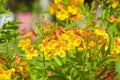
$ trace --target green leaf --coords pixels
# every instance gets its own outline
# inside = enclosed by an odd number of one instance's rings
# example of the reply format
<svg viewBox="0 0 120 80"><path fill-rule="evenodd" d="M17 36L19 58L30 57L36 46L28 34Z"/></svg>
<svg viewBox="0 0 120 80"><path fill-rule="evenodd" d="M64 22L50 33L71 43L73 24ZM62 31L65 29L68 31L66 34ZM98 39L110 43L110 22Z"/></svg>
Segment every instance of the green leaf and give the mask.
<svg viewBox="0 0 120 80"><path fill-rule="evenodd" d="M4 24L0 30L0 43L5 43L6 41L10 42L9 41L13 40L17 37L19 33L17 29L18 29L18 24L22 23L18 21L10 21L12 22L8 22Z"/></svg>
<svg viewBox="0 0 120 80"><path fill-rule="evenodd" d="M115 78L119 78L120 76L120 62L118 63L116 63L116 67L115 71L117 72L117 77Z"/></svg>
<svg viewBox="0 0 120 80"><path fill-rule="evenodd" d="M53 72L54 75L55 73L55 75L60 77L61 79L66 80L66 73L65 75L62 69L63 68L55 65L54 66L52 65L53 66L49 66L48 65L47 70Z"/></svg>
<svg viewBox="0 0 120 80"><path fill-rule="evenodd" d="M101 52L104 57L105 55L105 48L106 44L104 43L99 51Z"/></svg>
<svg viewBox="0 0 120 80"><path fill-rule="evenodd" d="M107 57L103 58L100 62L97 63L101 65L107 64L111 62L116 60L116 57Z"/></svg>
<svg viewBox="0 0 120 80"><path fill-rule="evenodd" d="M109 43L108 48L106 52L106 56L108 53L109 55L112 50L113 50L114 44L113 33L112 32L108 32L110 39L109 38Z"/></svg>
<svg viewBox="0 0 120 80"><path fill-rule="evenodd" d="M62 64L58 56L54 56L56 57L53 57L54 61L60 66L62 66Z"/></svg>
<svg viewBox="0 0 120 80"><path fill-rule="evenodd" d="M35 23L34 22L34 26L40 36L41 39L42 37L43 31L41 26L39 25L41 24Z"/></svg>
<svg viewBox="0 0 120 80"><path fill-rule="evenodd" d="M4 6L5 6L6 0L0 0L0 14L3 14L8 12L8 10L6 10Z"/></svg>
<svg viewBox="0 0 120 80"><path fill-rule="evenodd" d="M49 76L47 80L65 80L61 78L62 77L56 76Z"/></svg>

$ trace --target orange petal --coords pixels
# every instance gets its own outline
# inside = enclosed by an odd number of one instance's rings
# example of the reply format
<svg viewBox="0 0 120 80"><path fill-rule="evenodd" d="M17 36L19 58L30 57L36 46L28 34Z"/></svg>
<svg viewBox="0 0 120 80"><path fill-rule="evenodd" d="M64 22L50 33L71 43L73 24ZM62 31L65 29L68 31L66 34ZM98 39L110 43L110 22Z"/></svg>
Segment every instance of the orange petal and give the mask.
<svg viewBox="0 0 120 80"><path fill-rule="evenodd" d="M58 37L60 37L60 35L58 31L55 31L55 35Z"/></svg>
<svg viewBox="0 0 120 80"><path fill-rule="evenodd" d="M31 31L34 36L37 37L37 34L33 28L31 28Z"/></svg>
<svg viewBox="0 0 120 80"><path fill-rule="evenodd" d="M24 38L32 36L34 34L31 32L27 32L29 33L23 34L22 33L21 38Z"/></svg>
<svg viewBox="0 0 120 80"><path fill-rule="evenodd" d="M59 26L59 30L64 33L67 31L61 26Z"/></svg>
<svg viewBox="0 0 120 80"><path fill-rule="evenodd" d="M15 59L16 62L18 63L16 64L20 63L20 56L16 54L14 55Z"/></svg>

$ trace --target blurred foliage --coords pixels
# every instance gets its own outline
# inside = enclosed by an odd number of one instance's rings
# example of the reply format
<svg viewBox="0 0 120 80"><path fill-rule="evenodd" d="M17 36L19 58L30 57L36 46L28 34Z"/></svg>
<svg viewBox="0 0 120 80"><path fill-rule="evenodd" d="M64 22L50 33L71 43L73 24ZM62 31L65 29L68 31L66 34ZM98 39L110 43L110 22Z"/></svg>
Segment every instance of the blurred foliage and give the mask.
<svg viewBox="0 0 120 80"><path fill-rule="evenodd" d="M0 43L10 42L11 41L15 39L16 39L19 34L17 30L18 30L18 24L20 24L20 22L16 21L10 21L12 22L8 22L4 24L0 30Z"/></svg>
<svg viewBox="0 0 120 80"><path fill-rule="evenodd" d="M0 0L0 14L2 14L8 12L5 8L6 0Z"/></svg>
<svg viewBox="0 0 120 80"><path fill-rule="evenodd" d="M9 9L14 12L16 13L17 12L34 12L38 11L39 7L39 0L8 0L7 4Z"/></svg>

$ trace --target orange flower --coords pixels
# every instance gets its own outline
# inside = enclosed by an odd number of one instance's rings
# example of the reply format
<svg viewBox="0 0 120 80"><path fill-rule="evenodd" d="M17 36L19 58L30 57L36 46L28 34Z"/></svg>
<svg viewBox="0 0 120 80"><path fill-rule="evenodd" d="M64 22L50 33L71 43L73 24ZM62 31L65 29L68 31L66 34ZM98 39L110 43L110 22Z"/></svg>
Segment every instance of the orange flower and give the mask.
<svg viewBox="0 0 120 80"><path fill-rule="evenodd" d="M107 20L112 23L113 22L115 21L115 17L113 16L112 16Z"/></svg>
<svg viewBox="0 0 120 80"><path fill-rule="evenodd" d="M48 76L53 76L54 74L53 73L49 71L48 74Z"/></svg>
<svg viewBox="0 0 120 80"><path fill-rule="evenodd" d="M50 14L54 14L55 12L55 10L57 6L53 3L52 2L50 10Z"/></svg>
<svg viewBox="0 0 120 80"><path fill-rule="evenodd" d="M33 36L37 37L37 35L34 30L35 29L31 28L30 32L26 33L27 34L22 34L20 38L25 38Z"/></svg>
<svg viewBox="0 0 120 80"><path fill-rule="evenodd" d="M68 19L73 20L79 19L77 20L82 21L82 15L80 13L76 15L73 15Z"/></svg>
<svg viewBox="0 0 120 80"><path fill-rule="evenodd" d="M20 56L17 54L14 55L15 59L15 60L17 64L20 63Z"/></svg>

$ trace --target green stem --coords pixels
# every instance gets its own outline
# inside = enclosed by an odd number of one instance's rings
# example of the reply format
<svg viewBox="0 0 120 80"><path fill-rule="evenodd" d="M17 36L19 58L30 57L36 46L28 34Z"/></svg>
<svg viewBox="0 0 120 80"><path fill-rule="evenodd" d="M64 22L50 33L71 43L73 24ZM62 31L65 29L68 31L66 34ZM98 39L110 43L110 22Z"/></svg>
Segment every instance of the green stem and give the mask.
<svg viewBox="0 0 120 80"><path fill-rule="evenodd" d="M83 61L83 67L84 77L85 75L85 58Z"/></svg>
<svg viewBox="0 0 120 80"><path fill-rule="evenodd" d="M8 49L8 39L6 42L6 52L8 55L9 50Z"/></svg>
<svg viewBox="0 0 120 80"><path fill-rule="evenodd" d="M43 59L44 65L44 69L45 75L47 72L46 73L46 68L45 57L44 52L43 54Z"/></svg>

